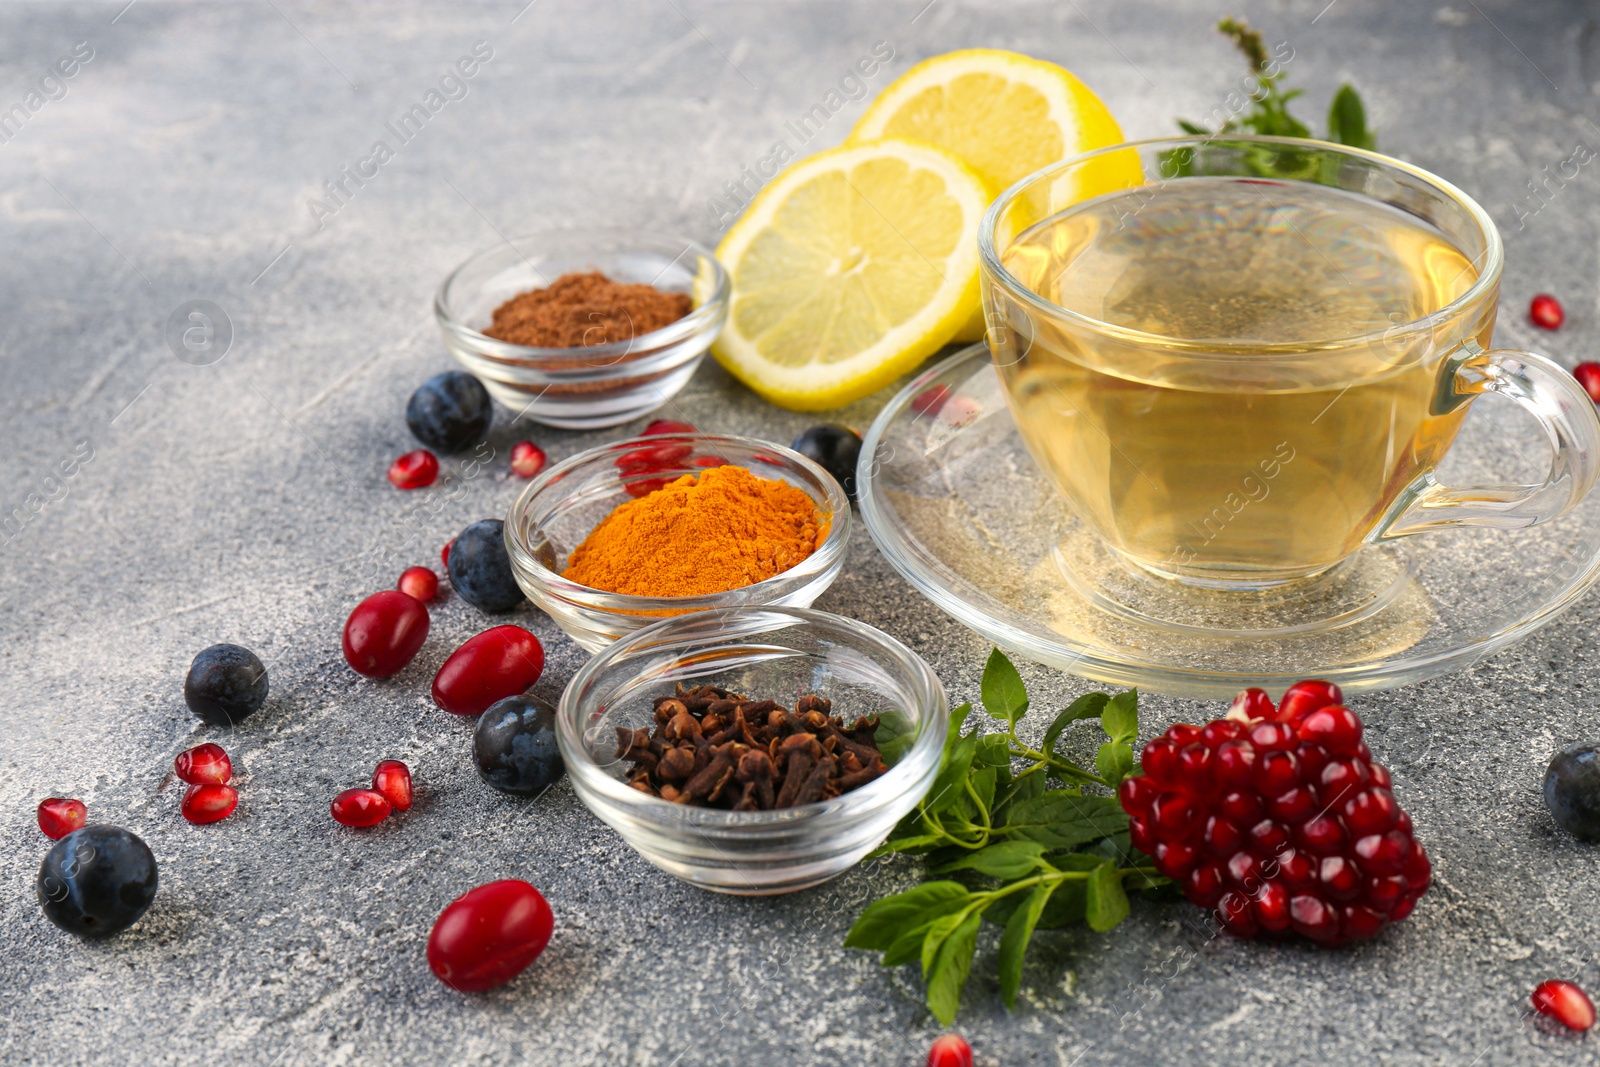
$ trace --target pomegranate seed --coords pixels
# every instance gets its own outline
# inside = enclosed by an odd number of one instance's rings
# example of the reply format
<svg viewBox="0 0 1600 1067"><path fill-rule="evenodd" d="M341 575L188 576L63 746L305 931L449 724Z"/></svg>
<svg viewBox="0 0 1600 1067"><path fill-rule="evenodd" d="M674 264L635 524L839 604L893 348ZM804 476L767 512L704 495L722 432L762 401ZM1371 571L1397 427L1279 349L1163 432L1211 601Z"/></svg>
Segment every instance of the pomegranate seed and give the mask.
<svg viewBox="0 0 1600 1067"><path fill-rule="evenodd" d="M384 797L395 810L404 811L411 809L413 798L413 789L409 768L403 761L387 759L378 763L373 774L372 788Z"/></svg>
<svg viewBox="0 0 1600 1067"><path fill-rule="evenodd" d="M201 783L189 785L182 800L181 811L184 818L192 824L201 825L217 822L227 817L235 810L238 800L238 791L229 785L213 783Z"/></svg>
<svg viewBox="0 0 1600 1067"><path fill-rule="evenodd" d="M678 464L690 457L694 451L694 446L686 441L649 445L626 452L616 458L615 466L625 473L645 473L666 469Z"/></svg>
<svg viewBox="0 0 1600 1067"><path fill-rule="evenodd" d="M927 1059L927 1067L973 1067L973 1054L968 1042L959 1035L951 1033L942 1035L931 1044Z"/></svg>
<svg viewBox="0 0 1600 1067"><path fill-rule="evenodd" d="M1260 757L1260 762L1255 771L1253 780L1257 788L1264 796L1271 797L1281 794L1299 785L1301 781L1301 770L1298 758L1294 753L1285 751L1269 751Z"/></svg>
<svg viewBox="0 0 1600 1067"><path fill-rule="evenodd" d="M525 629L512 625L502 625L482 632L470 638L451 654L440 668L432 684L432 699L438 707L455 714L478 715L498 700L522 693L539 679L544 663L543 649L537 638Z"/></svg>
<svg viewBox="0 0 1600 1067"><path fill-rule="evenodd" d="M1536 1010L1557 1020L1572 1030L1581 1031L1591 1028L1596 1020L1595 1008L1589 997L1575 984L1561 980L1548 980L1539 984L1531 993L1531 1002Z"/></svg>
<svg viewBox="0 0 1600 1067"><path fill-rule="evenodd" d="M398 589L417 600L424 603L432 600L437 594L439 583L437 575L431 569L422 567L412 567L402 572L397 584Z"/></svg>
<svg viewBox="0 0 1600 1067"><path fill-rule="evenodd" d="M1588 362L1579 363L1574 369L1573 373L1578 382L1595 402L1600 403L1600 363Z"/></svg>
<svg viewBox="0 0 1600 1067"><path fill-rule="evenodd" d="M1213 855L1223 858L1233 855L1243 844L1244 834L1233 822L1218 816L1212 816L1207 819L1203 839L1208 851Z"/></svg>
<svg viewBox="0 0 1600 1067"><path fill-rule="evenodd" d="M348 617L343 633L343 652L350 666L364 676L378 678L388 677L402 670L411 661L426 639L430 624L427 610L417 598L397 590L384 590L363 600Z"/></svg>
<svg viewBox="0 0 1600 1067"><path fill-rule="evenodd" d="M388 817L392 810L391 802L382 794L372 789L352 788L341 793L330 803L330 812L335 821L350 827L363 828L373 826Z"/></svg>
<svg viewBox="0 0 1600 1067"><path fill-rule="evenodd" d="M553 930L553 915L547 902L535 887L522 880L508 879L479 886L458 897L441 912L430 933L425 951L431 971L447 986L463 992L478 992L498 987L515 977L536 959L548 944Z"/></svg>
<svg viewBox="0 0 1600 1067"><path fill-rule="evenodd" d="M439 463L436 457L426 449L418 449L398 457L390 466L387 473L388 480L397 488L404 490L411 490L431 485L437 478L439 471Z"/></svg>
<svg viewBox="0 0 1600 1067"><path fill-rule="evenodd" d="M1296 738L1294 731L1284 724L1273 722L1261 722L1254 725L1250 730L1249 739L1256 748L1265 751L1293 749Z"/></svg>
<svg viewBox="0 0 1600 1067"><path fill-rule="evenodd" d="M1530 304L1529 315L1534 324L1547 330L1555 330L1561 327L1564 321L1564 309L1556 298L1548 294L1539 294L1534 296Z"/></svg>
<svg viewBox="0 0 1600 1067"><path fill-rule="evenodd" d="M1146 776L1130 776L1122 781L1119 787L1119 793L1124 810L1137 814L1143 814L1148 810L1157 793L1157 786Z"/></svg>
<svg viewBox="0 0 1600 1067"><path fill-rule="evenodd" d="M1217 751L1218 776L1227 786L1243 786L1251 781L1258 756L1256 749L1247 739L1234 739L1222 743Z"/></svg>
<svg viewBox="0 0 1600 1067"><path fill-rule="evenodd" d="M1184 893L1190 900L1204 907L1214 906L1227 889L1224 869L1216 863L1209 863L1195 868L1187 877Z"/></svg>
<svg viewBox="0 0 1600 1067"><path fill-rule="evenodd" d="M1181 747L1197 740L1201 733L1201 728L1186 723L1178 723L1169 728L1165 736Z"/></svg>
<svg viewBox="0 0 1600 1067"><path fill-rule="evenodd" d="M181 753L174 759L174 772L180 780L190 785L203 784L225 785L230 781L232 774L231 760L223 748L215 743L206 743Z"/></svg>
<svg viewBox="0 0 1600 1067"><path fill-rule="evenodd" d="M1342 703L1342 692L1338 686L1322 680L1305 680L1296 683L1286 691L1278 707L1277 720L1297 727L1306 715L1321 708Z"/></svg>
<svg viewBox="0 0 1600 1067"><path fill-rule="evenodd" d="M1178 747L1171 741L1165 738L1155 738L1146 744L1141 755L1141 765L1146 775L1160 783L1171 776L1177 763Z"/></svg>
<svg viewBox="0 0 1600 1067"><path fill-rule="evenodd" d="M1220 809L1224 815L1241 825L1252 825L1264 815L1264 804L1257 794L1234 791L1227 794L1222 799Z"/></svg>
<svg viewBox="0 0 1600 1067"><path fill-rule="evenodd" d="M1216 908L1217 915L1229 932L1241 937L1251 937L1256 933L1258 928L1252 913L1251 902L1248 896L1236 890L1230 890L1220 898Z"/></svg>
<svg viewBox="0 0 1600 1067"><path fill-rule="evenodd" d="M1258 856L1265 857L1275 856L1288 843L1289 837L1287 829L1283 824L1269 819L1263 819L1251 827L1249 834L1251 847Z"/></svg>
<svg viewBox="0 0 1600 1067"><path fill-rule="evenodd" d="M510 462L512 472L525 479L534 477L545 467L547 459L546 453L538 446L527 440L516 443L511 449Z"/></svg>
<svg viewBox="0 0 1600 1067"><path fill-rule="evenodd" d="M946 385L941 384L932 387L916 395L910 402L911 409L918 416L929 417L937 414L952 394L952 390Z"/></svg>
<svg viewBox="0 0 1600 1067"><path fill-rule="evenodd" d="M87 811L86 806L81 800L51 797L41 801L37 809L38 824L42 832L52 840L58 840L85 826Z"/></svg>
<svg viewBox="0 0 1600 1067"><path fill-rule="evenodd" d="M1277 882L1267 882L1262 886L1255 899L1253 909L1253 916L1262 929L1278 932L1288 929L1291 923L1290 908L1290 896L1288 890Z"/></svg>
<svg viewBox="0 0 1600 1067"><path fill-rule="evenodd" d="M1271 717L1275 714L1271 699L1264 689L1250 688L1239 693L1234 699L1225 718L1229 720L1237 720L1247 722Z"/></svg>
<svg viewBox="0 0 1600 1067"><path fill-rule="evenodd" d="M1242 738L1247 732L1247 725L1229 718L1224 718L1213 722L1202 728L1200 736L1201 742L1211 748L1216 748L1228 741Z"/></svg>
<svg viewBox="0 0 1600 1067"><path fill-rule="evenodd" d="M448 571L448 565L451 548L455 542L453 538L441 549L441 563Z"/></svg>
<svg viewBox="0 0 1600 1067"><path fill-rule="evenodd" d="M1339 705L1317 709L1305 717L1298 727L1299 738L1320 745L1333 754L1344 756L1357 755L1362 741L1363 726L1358 717L1347 708Z"/></svg>
<svg viewBox="0 0 1600 1067"><path fill-rule="evenodd" d="M641 436L650 436L662 434L697 433L697 428L691 424L686 422L668 419L657 419L650 422L642 432Z"/></svg>
<svg viewBox="0 0 1600 1067"><path fill-rule="evenodd" d="M1290 911L1291 923L1296 931L1309 938L1320 941L1331 941L1338 936L1338 915L1332 907L1317 897L1308 895L1296 895L1290 899Z"/></svg>

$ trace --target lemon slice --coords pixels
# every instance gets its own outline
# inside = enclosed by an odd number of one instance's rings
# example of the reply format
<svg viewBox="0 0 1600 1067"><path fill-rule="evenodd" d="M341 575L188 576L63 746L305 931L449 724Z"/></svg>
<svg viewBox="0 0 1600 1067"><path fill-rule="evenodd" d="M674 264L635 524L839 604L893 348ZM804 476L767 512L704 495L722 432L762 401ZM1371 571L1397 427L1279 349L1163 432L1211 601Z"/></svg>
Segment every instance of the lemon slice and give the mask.
<svg viewBox="0 0 1600 1067"><path fill-rule="evenodd" d="M993 192L961 159L933 146L893 138L826 151L794 163L759 193L720 243L716 254L734 280L727 322L712 351L721 364L765 399L790 409L813 410L840 406L884 386L945 345L966 322L977 299L977 229Z"/></svg>

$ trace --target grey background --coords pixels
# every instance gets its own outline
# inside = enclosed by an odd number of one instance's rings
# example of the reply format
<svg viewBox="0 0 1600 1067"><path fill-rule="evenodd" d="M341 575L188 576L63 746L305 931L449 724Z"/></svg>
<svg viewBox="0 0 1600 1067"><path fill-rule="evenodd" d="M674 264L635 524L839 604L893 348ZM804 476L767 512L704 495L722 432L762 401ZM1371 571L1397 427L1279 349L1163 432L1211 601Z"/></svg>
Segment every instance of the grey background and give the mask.
<svg viewBox="0 0 1600 1067"><path fill-rule="evenodd" d="M916 880L914 862L890 863L781 900L720 899L684 887L642 863L560 786L533 803L493 795L469 768L468 727L427 702L430 672L482 619L455 598L434 609L430 641L409 670L389 682L362 681L341 662L338 631L348 609L478 518L502 515L517 487L502 463L512 441L531 435L557 460L623 431L580 435L497 421L495 473L401 495L382 476L390 458L412 446L401 415L411 388L448 364L429 314L432 292L448 268L506 233L565 223L620 222L717 239L708 201L882 40L897 54L873 90L925 55L978 44L1014 48L1067 64L1113 105L1129 136L1158 135L1217 106L1244 69L1210 24L1238 12L1296 49L1290 71L1312 119L1342 78L1360 85L1385 149L1449 177L1485 203L1507 233L1501 344L1535 345L1570 364L1596 353L1599 160L1533 213L1527 188L1582 144L1600 150L1600 23L1593 3L1526 0L1244 2L620 3L168 3L0 6L0 108L23 100L55 61L86 40L94 57L0 149L0 449L4 514L54 492L0 554L0 1063L486 1063L641 1064L918 1063L935 1032L912 968L886 972L839 942L864 903ZM1529 988L1555 974L1600 988L1597 854L1556 833L1537 792L1544 764L1557 746L1594 735L1594 597L1525 645L1447 678L1360 700L1370 739L1436 861L1437 883L1410 920L1375 942L1342 952L1207 939L1189 905L1140 906L1116 933L1043 935L1015 1014L999 1006L987 934L958 1024L987 1065L1253 1062L1534 1063L1590 1061L1593 1045L1525 1017ZM32 809L44 795L81 796L93 815L144 835L161 861L161 894L143 922L107 944L78 943L43 920L31 885L45 843ZM427 973L421 948L438 909L469 886L510 875L541 885L558 918L550 949L518 982L482 997L456 996ZM880 626L927 655L956 699L972 696L986 648L907 589L859 531L845 575L818 605ZM319 230L306 203L479 40L495 49L479 76ZM272 695L266 710L233 732L199 728L181 703L182 675L196 650L220 640L247 644L270 663ZM764 406L708 362L668 412L703 426L786 441L813 419ZM193 828L180 819L171 756L202 739L223 742L239 767L240 809L221 825ZM326 802L388 755L411 763L421 792L412 813L360 834L332 824ZM208 367L179 362L163 340L168 312L195 298L221 305L233 325L232 349ZM544 618L527 611L558 687L585 657ZM1526 325L1526 300L1541 289L1563 297L1570 322L1553 336ZM1058 705L1086 684L1030 669L1037 705ZM1193 701L1146 699L1158 724L1217 713ZM44 480L86 438L95 455L64 487ZM864 105L849 102L810 148L838 142ZM840 413L864 426L887 393Z"/></svg>

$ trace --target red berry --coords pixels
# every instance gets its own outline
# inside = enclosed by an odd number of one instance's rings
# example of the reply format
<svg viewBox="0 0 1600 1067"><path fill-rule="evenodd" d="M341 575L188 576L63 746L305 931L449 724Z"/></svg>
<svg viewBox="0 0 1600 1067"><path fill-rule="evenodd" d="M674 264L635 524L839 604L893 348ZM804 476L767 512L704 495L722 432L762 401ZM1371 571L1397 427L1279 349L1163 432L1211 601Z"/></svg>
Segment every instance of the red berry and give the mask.
<svg viewBox="0 0 1600 1067"><path fill-rule="evenodd" d="M203 784L227 785L232 776L231 760L223 748L215 743L206 743L181 753L174 759L174 772L180 780L190 785Z"/></svg>
<svg viewBox="0 0 1600 1067"><path fill-rule="evenodd" d="M531 478L538 474L545 466L547 459L545 452L538 446L529 441L521 441L512 446L510 458L510 465L513 472L521 478Z"/></svg>
<svg viewBox="0 0 1600 1067"><path fill-rule="evenodd" d="M915 415L927 417L936 415L953 393L949 386L940 384L932 387L916 395L910 402L910 406Z"/></svg>
<svg viewBox="0 0 1600 1067"><path fill-rule="evenodd" d="M455 539L451 539L441 550L441 563L448 571L448 564L451 547L452 547Z"/></svg>
<svg viewBox="0 0 1600 1067"><path fill-rule="evenodd" d="M1577 986L1570 982L1552 979L1541 983L1531 993L1531 1002L1536 1010L1557 1020L1572 1030L1581 1031L1591 1028L1596 1020L1595 1009L1589 997Z"/></svg>
<svg viewBox="0 0 1600 1067"><path fill-rule="evenodd" d="M465 993L489 990L510 981L536 959L548 943L553 931L553 915L547 902L535 887L522 880L508 879L481 885L458 897L441 912L428 938L426 954L431 971L447 986Z"/></svg>
<svg viewBox="0 0 1600 1067"><path fill-rule="evenodd" d="M1530 304L1529 315L1534 324L1548 330L1557 330L1564 323L1564 310L1559 301L1549 294L1539 294L1534 296Z"/></svg>
<svg viewBox="0 0 1600 1067"><path fill-rule="evenodd" d="M52 797L41 801L37 809L37 818L41 831L52 840L57 840L85 826L87 812L86 805L81 801L75 799L57 798Z"/></svg>
<svg viewBox="0 0 1600 1067"><path fill-rule="evenodd" d="M373 774L372 788L386 799L395 810L406 811L412 807L413 791L409 768L403 761L387 759L378 763Z"/></svg>
<svg viewBox="0 0 1600 1067"><path fill-rule="evenodd" d="M1270 697L1265 690L1258 688L1249 688L1240 692L1234 699L1229 709L1227 718L1248 721L1252 721L1272 717L1274 713L1274 708Z"/></svg>
<svg viewBox="0 0 1600 1067"><path fill-rule="evenodd" d="M227 817L235 810L238 800L238 792L230 785L211 783L191 784L183 796L181 810L182 816L192 824L201 825L217 822Z"/></svg>
<svg viewBox="0 0 1600 1067"><path fill-rule="evenodd" d="M1573 374L1579 383L1594 401L1600 404L1600 363L1588 362L1583 362L1574 367Z"/></svg>
<svg viewBox="0 0 1600 1067"><path fill-rule="evenodd" d="M1347 708L1339 705L1317 709L1301 720L1297 731L1301 739L1321 746L1329 752L1341 756L1357 755L1362 741L1363 726L1360 719Z"/></svg>
<svg viewBox="0 0 1600 1067"><path fill-rule="evenodd" d="M430 625L428 611L416 597L397 590L384 590L363 600L348 617L343 632L343 651L348 663L360 674L376 678L390 677L407 666L425 641Z"/></svg>
<svg viewBox="0 0 1600 1067"><path fill-rule="evenodd" d="M927 1059L927 1067L973 1067L973 1054L968 1042L957 1034L947 1033L934 1040L930 1048Z"/></svg>
<svg viewBox="0 0 1600 1067"><path fill-rule="evenodd" d="M439 463L436 457L426 449L418 449L400 456L390 464L387 474L388 480L397 488L404 490L411 490L431 485L437 478L439 471Z"/></svg>
<svg viewBox="0 0 1600 1067"><path fill-rule="evenodd" d="M344 791L334 798L330 805L330 811L333 818L342 825L360 828L373 826L388 817L392 810L391 802L382 794L372 789L353 788Z"/></svg>
<svg viewBox="0 0 1600 1067"><path fill-rule="evenodd" d="M544 663L543 649L537 638L525 629L514 625L502 625L482 632L464 642L441 666L432 684L432 699L437 706L454 714L478 715L498 700L522 693L539 679Z"/></svg>
<svg viewBox="0 0 1600 1067"><path fill-rule="evenodd" d="M642 436L650 436L662 434L694 433L698 432L696 427L689 423L681 421L668 419L657 419L650 422L642 432Z"/></svg>
<svg viewBox="0 0 1600 1067"><path fill-rule="evenodd" d="M1322 680L1305 680L1296 683L1287 690L1279 704L1276 717L1279 721L1295 726L1308 714L1323 707L1342 703L1342 692L1338 686Z"/></svg>
<svg viewBox="0 0 1600 1067"><path fill-rule="evenodd" d="M402 573L397 584L398 589L417 600L424 603L432 600L437 594L439 583L436 573L429 568L421 567L410 567Z"/></svg>

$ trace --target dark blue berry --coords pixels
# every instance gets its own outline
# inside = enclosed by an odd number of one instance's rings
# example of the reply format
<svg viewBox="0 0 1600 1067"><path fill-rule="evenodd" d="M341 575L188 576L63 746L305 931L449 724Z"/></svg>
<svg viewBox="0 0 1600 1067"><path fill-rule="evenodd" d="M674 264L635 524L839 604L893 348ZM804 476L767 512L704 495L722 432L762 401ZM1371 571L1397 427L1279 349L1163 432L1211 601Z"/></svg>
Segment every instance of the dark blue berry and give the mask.
<svg viewBox="0 0 1600 1067"><path fill-rule="evenodd" d="M481 520L464 529L450 546L447 567L452 587L464 599L486 613L503 613L516 608L525 598L513 575L503 533L503 522L499 520Z"/></svg>
<svg viewBox="0 0 1600 1067"><path fill-rule="evenodd" d="M519 695L506 698L490 706L480 717L474 735L473 752L478 771L483 780L498 791L519 795L537 795L559 779L564 772L564 764L557 745L555 729L555 709L548 703L531 696Z"/></svg>
<svg viewBox="0 0 1600 1067"><path fill-rule="evenodd" d="M845 426L825 424L808 428L795 438L790 448L815 462L834 477L852 500L856 497L856 469L862 443L861 435Z"/></svg>
<svg viewBox="0 0 1600 1067"><path fill-rule="evenodd" d="M428 447L443 453L459 452L481 441L487 436L493 417L492 401L486 387L472 375L457 370L435 375L416 389L407 405L406 418L408 426L415 437Z"/></svg>
<svg viewBox="0 0 1600 1067"><path fill-rule="evenodd" d="M1544 793L1547 806L1558 826L1585 841L1600 841L1600 744L1577 744L1566 749L1554 757L1547 770L1544 781Z"/></svg>
<svg viewBox="0 0 1600 1067"><path fill-rule="evenodd" d="M57 841L43 859L35 885L45 916L62 929L87 937L106 937L117 933L136 922L148 908L156 895L158 880L156 862L149 848L139 837L122 828L109 825L89 825Z"/></svg>
<svg viewBox="0 0 1600 1067"><path fill-rule="evenodd" d="M205 649L196 656L185 680L184 697L190 709L202 720L213 725L233 725L257 711L268 696L268 679L266 669L257 656L249 650L233 644L218 644Z"/></svg>

